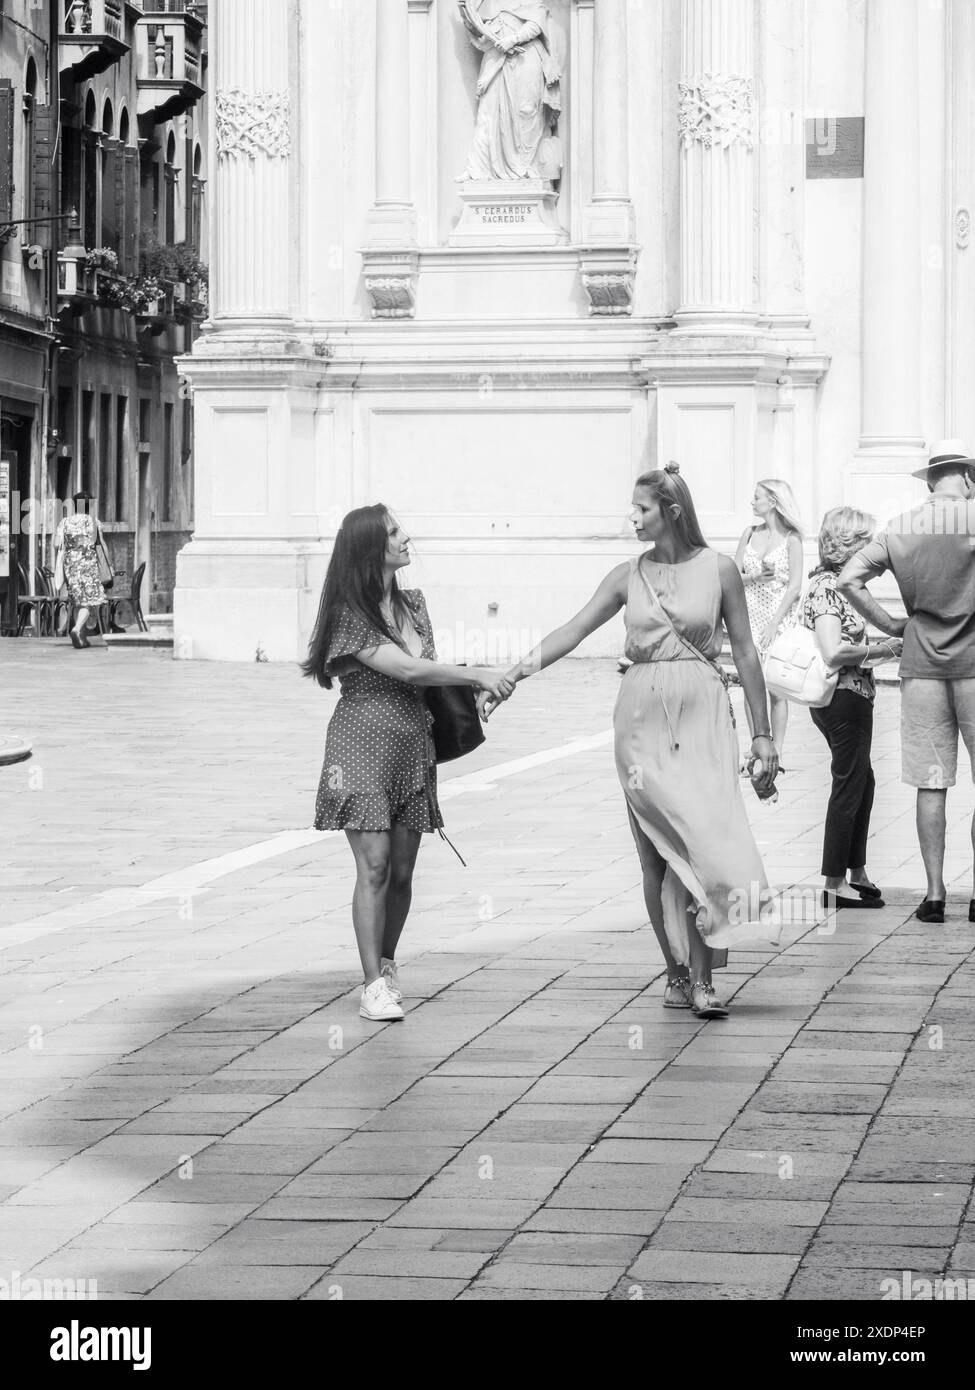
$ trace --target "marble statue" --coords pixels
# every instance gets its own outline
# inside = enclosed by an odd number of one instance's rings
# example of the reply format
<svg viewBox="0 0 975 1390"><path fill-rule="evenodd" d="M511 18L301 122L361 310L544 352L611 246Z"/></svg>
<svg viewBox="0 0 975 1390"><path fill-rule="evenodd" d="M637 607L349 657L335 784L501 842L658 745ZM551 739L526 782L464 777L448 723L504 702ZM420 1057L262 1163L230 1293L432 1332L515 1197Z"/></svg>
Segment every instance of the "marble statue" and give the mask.
<svg viewBox="0 0 975 1390"><path fill-rule="evenodd" d="M487 180L508 181L526 179L558 180L562 169L561 144L557 135L563 55L562 35L546 5L505 0L458 0L460 13L474 47L483 54L476 90L478 103L474 135L466 169L460 180Z"/></svg>

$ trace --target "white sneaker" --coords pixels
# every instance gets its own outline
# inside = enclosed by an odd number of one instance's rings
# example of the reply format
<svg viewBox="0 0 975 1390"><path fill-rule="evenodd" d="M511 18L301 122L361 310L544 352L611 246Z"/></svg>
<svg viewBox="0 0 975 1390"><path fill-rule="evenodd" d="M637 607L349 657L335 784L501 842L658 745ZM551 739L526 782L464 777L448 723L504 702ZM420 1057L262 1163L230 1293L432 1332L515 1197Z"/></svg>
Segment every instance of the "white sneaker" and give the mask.
<svg viewBox="0 0 975 1390"><path fill-rule="evenodd" d="M385 979L381 978L368 985L363 985L359 1012L361 1017L375 1021L401 1020L404 1016L403 1009L390 992Z"/></svg>
<svg viewBox="0 0 975 1390"><path fill-rule="evenodd" d="M396 961L385 958L381 960L381 974L387 985L390 995L396 1002L400 1002L403 996L398 981L398 969Z"/></svg>

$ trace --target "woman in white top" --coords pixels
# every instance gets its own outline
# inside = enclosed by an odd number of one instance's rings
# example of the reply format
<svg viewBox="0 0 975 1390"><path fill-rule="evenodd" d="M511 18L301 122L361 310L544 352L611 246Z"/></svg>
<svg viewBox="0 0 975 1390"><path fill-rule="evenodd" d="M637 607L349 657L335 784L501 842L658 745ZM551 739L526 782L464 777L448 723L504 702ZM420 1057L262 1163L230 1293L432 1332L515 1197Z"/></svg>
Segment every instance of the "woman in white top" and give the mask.
<svg viewBox="0 0 975 1390"><path fill-rule="evenodd" d="M745 587L745 595L753 641L763 656L779 631L797 622L803 569L802 527L796 500L788 483L779 479L764 479L757 483L752 505L759 524L747 527L740 539L735 559ZM788 721L788 701L770 693L772 738L781 757Z"/></svg>

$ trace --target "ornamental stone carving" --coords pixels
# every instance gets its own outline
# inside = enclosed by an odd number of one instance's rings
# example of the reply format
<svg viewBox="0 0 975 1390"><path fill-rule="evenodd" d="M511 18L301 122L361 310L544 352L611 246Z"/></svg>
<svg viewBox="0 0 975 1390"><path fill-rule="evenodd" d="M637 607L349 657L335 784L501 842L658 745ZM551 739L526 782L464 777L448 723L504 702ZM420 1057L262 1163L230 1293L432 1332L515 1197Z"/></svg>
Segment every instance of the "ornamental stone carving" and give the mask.
<svg viewBox="0 0 975 1390"><path fill-rule="evenodd" d="M697 140L706 147L726 148L739 141L750 150L754 144L754 83L752 78L706 73L701 76L678 82L679 102L679 130L685 147Z"/></svg>
<svg viewBox="0 0 975 1390"><path fill-rule="evenodd" d="M960 249L966 249L970 243L972 228L972 220L970 210L966 207L959 207L956 212L955 219L955 238L956 246Z"/></svg>
<svg viewBox="0 0 975 1390"><path fill-rule="evenodd" d="M243 156L254 160L259 154L271 158L288 158L291 145L291 101L288 92L246 92L239 88L216 92L216 131L219 156Z"/></svg>
<svg viewBox="0 0 975 1390"><path fill-rule="evenodd" d="M414 318L419 259L416 251L386 251L365 249L363 253L364 273L364 286L370 302L373 319L407 319Z"/></svg>
<svg viewBox="0 0 975 1390"><path fill-rule="evenodd" d="M635 247L622 247L582 248L579 254L581 281L589 302L589 314L595 317L632 315L635 277L637 264L637 251Z"/></svg>

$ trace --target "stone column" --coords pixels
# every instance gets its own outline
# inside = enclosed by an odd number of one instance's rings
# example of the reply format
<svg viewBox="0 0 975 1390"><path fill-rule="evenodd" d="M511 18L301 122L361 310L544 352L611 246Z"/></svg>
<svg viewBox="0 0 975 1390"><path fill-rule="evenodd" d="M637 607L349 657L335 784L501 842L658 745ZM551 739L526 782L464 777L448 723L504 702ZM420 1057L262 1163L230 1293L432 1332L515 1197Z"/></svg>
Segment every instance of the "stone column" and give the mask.
<svg viewBox="0 0 975 1390"><path fill-rule="evenodd" d="M860 450L883 456L910 454L923 449L920 398L921 256L919 176L918 0L867 0L864 183L862 385Z"/></svg>
<svg viewBox="0 0 975 1390"><path fill-rule="evenodd" d="M365 287L371 299L373 318L409 318L414 315L417 267L417 218L411 195L409 0L376 0L376 88L375 92L376 198L367 218L365 246L363 252Z"/></svg>
<svg viewBox="0 0 975 1390"><path fill-rule="evenodd" d="M676 314L679 332L753 332L756 321L755 248L756 167L755 160L754 0L682 0L682 76L679 85L681 260L681 306Z"/></svg>
<svg viewBox="0 0 975 1390"><path fill-rule="evenodd" d="M627 14L627 0L596 0L594 10L593 119L593 195L584 215L583 242L595 244L630 244L633 240L633 210L629 195Z"/></svg>
<svg viewBox="0 0 975 1390"><path fill-rule="evenodd" d="M594 6L593 99L593 196L583 214L580 260L581 277L593 317L631 314L637 254L635 244L634 212L629 195L627 0L596 0Z"/></svg>
<svg viewBox="0 0 975 1390"><path fill-rule="evenodd" d="M291 200L292 105L289 60L292 0L217 0L209 9L214 78L214 125L216 158L213 179L213 323L216 328L280 329L288 326L291 316L291 259L294 253L290 214Z"/></svg>

